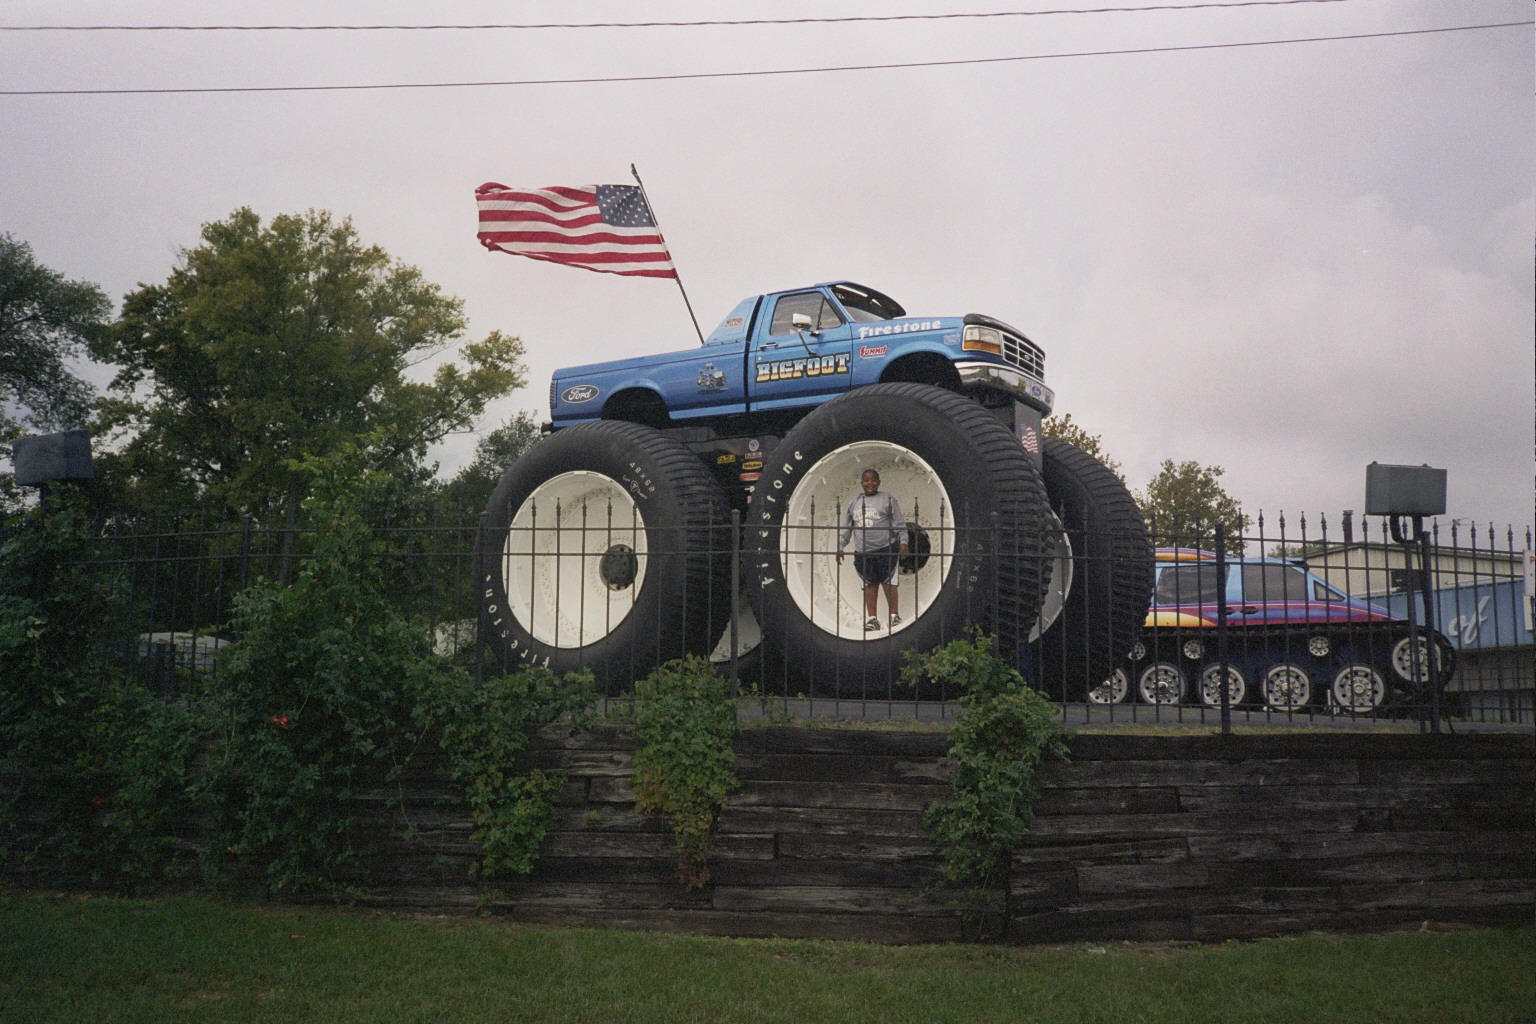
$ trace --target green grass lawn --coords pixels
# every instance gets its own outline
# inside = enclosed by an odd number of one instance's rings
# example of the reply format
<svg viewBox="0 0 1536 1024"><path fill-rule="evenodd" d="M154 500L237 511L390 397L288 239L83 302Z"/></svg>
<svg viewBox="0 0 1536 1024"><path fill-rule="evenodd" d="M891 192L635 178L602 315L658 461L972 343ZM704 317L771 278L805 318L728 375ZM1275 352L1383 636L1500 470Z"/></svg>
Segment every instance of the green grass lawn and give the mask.
<svg viewBox="0 0 1536 1024"><path fill-rule="evenodd" d="M1076 945L1049 947L949 946L884 947L839 942L719 939L613 931L533 928L491 919L430 918L228 904L204 899L121 900L101 897L0 895L0 1023L17 1024L140 1022L433 1022L656 1022L922 1023L1041 1022L1294 1024L1520 1022L1536 1021L1536 928L1406 933L1372 937L1323 936L1201 946Z"/></svg>

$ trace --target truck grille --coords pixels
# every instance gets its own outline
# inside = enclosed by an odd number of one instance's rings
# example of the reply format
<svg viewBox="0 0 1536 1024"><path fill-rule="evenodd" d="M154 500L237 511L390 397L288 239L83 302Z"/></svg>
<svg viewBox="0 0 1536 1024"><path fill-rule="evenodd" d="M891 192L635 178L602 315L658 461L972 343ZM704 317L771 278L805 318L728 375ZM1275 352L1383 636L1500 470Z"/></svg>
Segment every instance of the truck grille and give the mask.
<svg viewBox="0 0 1536 1024"><path fill-rule="evenodd" d="M1010 365L1039 380L1044 380L1044 355L1042 350L1027 339L1005 332L1003 336L1003 358Z"/></svg>

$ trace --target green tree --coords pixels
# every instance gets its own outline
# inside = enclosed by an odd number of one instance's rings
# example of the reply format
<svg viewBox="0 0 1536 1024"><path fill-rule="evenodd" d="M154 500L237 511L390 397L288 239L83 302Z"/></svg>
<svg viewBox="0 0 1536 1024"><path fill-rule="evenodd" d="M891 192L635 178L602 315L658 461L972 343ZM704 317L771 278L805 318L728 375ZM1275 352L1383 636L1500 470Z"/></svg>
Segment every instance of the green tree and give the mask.
<svg viewBox="0 0 1536 1024"><path fill-rule="evenodd" d="M1043 422L1042 429L1044 436L1068 442L1097 459L1124 481L1124 477L1118 462L1110 457L1105 450L1100 436L1091 433L1073 420L1070 413L1048 416Z"/></svg>
<svg viewBox="0 0 1536 1024"><path fill-rule="evenodd" d="M93 394L90 385L70 371L65 360L84 354L87 344L104 332L112 310L109 300L96 284L70 280L37 262L31 246L9 234L0 234L0 421L49 429L82 426Z"/></svg>
<svg viewBox="0 0 1536 1024"><path fill-rule="evenodd" d="M516 416L480 439L476 446L474 458L443 486L440 506L447 515L460 515L478 513L484 509L494 488L507 468L540 439L540 427L531 413L521 410Z"/></svg>
<svg viewBox="0 0 1536 1024"><path fill-rule="evenodd" d="M1176 462L1164 460L1157 475L1135 496L1156 542L1184 546L1208 546L1214 544L1216 523L1224 524L1228 549L1235 551L1241 548L1241 538L1250 520L1242 511L1240 504L1218 483L1225 470L1219 466L1203 466L1193 461Z"/></svg>
<svg viewBox="0 0 1536 1024"><path fill-rule="evenodd" d="M83 426L94 389L69 370L67 360L84 353L89 342L106 330L112 306L100 288L88 282L73 281L38 263L30 246L9 234L0 234L0 459L9 458L13 441L30 431ZM0 474L0 511L18 511L25 503L11 473Z"/></svg>
<svg viewBox="0 0 1536 1024"><path fill-rule="evenodd" d="M96 357L121 367L111 386L114 397L99 404L101 427L121 432L128 441L105 467L139 507L200 501L236 513L293 515L307 488L298 460L326 455L346 443L368 443L369 464L406 480L420 474L427 447L451 431L468 429L490 400L525 384L520 341L493 331L481 341L464 342L463 304L376 246L363 246L349 220L335 221L325 211L275 217L267 226L247 207L202 228L201 245L181 252L181 263L163 284L143 286L125 298L122 316L111 332L92 347ZM418 379L411 370L453 345L463 361L440 361L430 379Z"/></svg>

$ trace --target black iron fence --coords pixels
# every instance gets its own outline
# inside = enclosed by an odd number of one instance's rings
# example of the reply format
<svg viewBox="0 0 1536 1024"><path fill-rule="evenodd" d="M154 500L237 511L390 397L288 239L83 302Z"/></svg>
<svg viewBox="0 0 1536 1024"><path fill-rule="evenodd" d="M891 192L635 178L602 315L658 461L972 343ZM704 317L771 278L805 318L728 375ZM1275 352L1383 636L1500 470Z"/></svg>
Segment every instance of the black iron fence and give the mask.
<svg viewBox="0 0 1536 1024"><path fill-rule="evenodd" d="M958 695L947 680L917 678L907 669L910 653L982 630L1025 676L1079 722L1320 723L1363 718L1443 723L1536 721L1536 648L1532 640L1531 531L1451 521L1430 523L1426 546L1405 544L1379 518L1256 517L1244 534L1150 523L1152 552L1087 530L956 529L936 509L928 523L913 527L889 577L862 575L850 551L840 560L837 527L814 522L759 532L739 519L669 529L616 520L611 510L584 509L577 528L532 520L493 530L485 522L392 521L374 526L371 555L394 604L419 622L432 649L481 675L528 663L592 670L605 697L620 698L657 662L688 651L710 658L752 708L768 715L943 718ZM235 595L254 585L285 585L315 557L315 534L306 526L244 522L125 524L102 531L91 566L121 587L123 657L167 689L218 669L218 651L233 640Z"/></svg>

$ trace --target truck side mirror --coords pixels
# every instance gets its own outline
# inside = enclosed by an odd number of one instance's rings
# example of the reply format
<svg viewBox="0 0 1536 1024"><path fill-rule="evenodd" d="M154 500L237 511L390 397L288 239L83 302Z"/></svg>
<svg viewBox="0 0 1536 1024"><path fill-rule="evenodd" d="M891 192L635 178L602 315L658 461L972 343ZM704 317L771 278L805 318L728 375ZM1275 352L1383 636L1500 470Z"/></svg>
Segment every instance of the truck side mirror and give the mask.
<svg viewBox="0 0 1536 1024"><path fill-rule="evenodd" d="M791 317L791 325L796 332L808 333L813 337L818 336L820 332L814 328L814 324L810 316L804 313L794 313Z"/></svg>

